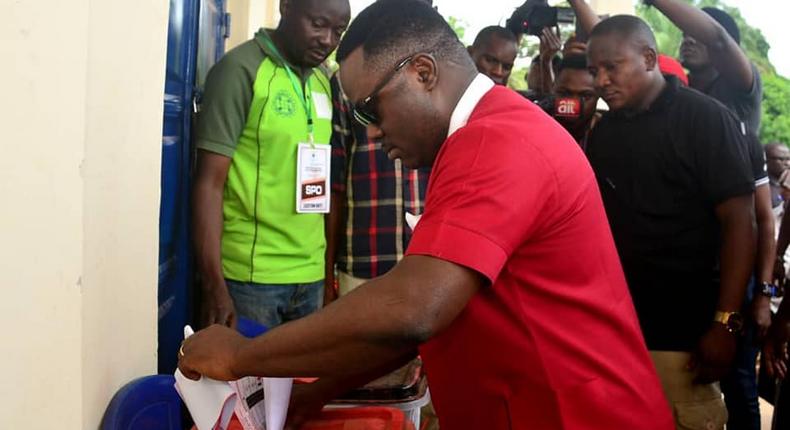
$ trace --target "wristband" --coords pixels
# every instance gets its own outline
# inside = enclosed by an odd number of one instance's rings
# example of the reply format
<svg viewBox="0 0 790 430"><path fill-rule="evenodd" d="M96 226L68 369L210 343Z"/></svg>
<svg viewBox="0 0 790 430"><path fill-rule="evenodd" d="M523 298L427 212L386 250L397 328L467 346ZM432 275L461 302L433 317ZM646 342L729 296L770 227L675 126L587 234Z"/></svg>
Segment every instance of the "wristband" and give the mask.
<svg viewBox="0 0 790 430"><path fill-rule="evenodd" d="M755 286L755 293L768 297L780 297L780 291L779 287L770 283L764 282Z"/></svg>

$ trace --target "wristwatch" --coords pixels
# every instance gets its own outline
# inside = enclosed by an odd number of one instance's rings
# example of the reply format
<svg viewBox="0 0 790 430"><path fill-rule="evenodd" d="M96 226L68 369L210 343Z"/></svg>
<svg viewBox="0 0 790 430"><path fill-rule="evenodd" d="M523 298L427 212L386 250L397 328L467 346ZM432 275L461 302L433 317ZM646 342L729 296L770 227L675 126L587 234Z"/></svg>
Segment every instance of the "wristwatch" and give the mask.
<svg viewBox="0 0 790 430"><path fill-rule="evenodd" d="M734 334L738 334L742 331L744 323L743 316L737 312L717 311L714 315L714 322L720 323L726 327L729 332Z"/></svg>
<svg viewBox="0 0 790 430"><path fill-rule="evenodd" d="M779 287L770 283L764 282L755 286L755 293L760 294L764 296L771 297L781 297L780 291L781 292Z"/></svg>

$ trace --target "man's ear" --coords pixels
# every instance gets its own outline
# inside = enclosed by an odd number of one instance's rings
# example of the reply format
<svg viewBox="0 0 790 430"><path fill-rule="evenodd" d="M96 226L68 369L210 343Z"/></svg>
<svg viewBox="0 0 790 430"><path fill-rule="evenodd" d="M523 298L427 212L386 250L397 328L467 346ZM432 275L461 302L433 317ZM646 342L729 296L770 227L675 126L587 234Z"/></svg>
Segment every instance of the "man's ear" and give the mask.
<svg viewBox="0 0 790 430"><path fill-rule="evenodd" d="M658 66L658 55L655 49L649 47L645 47L643 53L644 58L647 71L654 71Z"/></svg>
<svg viewBox="0 0 790 430"><path fill-rule="evenodd" d="M415 71L417 72L419 81L423 84L428 91L433 90L438 84L438 65L434 56L426 53L416 55L412 60L411 64Z"/></svg>

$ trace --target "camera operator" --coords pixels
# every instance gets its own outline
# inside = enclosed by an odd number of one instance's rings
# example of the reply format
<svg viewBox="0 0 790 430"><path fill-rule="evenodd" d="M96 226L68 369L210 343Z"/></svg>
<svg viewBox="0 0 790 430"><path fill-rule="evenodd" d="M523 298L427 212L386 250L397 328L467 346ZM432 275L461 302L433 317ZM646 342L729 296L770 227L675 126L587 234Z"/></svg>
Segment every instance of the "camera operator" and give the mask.
<svg viewBox="0 0 790 430"><path fill-rule="evenodd" d="M518 7L507 21L506 28L515 34L519 43L523 35L530 35L540 37L540 52L532 61L528 72L525 78L528 86L528 91L521 94L529 99L535 101L551 93L553 82L558 70L560 58L557 54L562 47L559 30L559 23L572 23L574 19L572 11L568 8L549 7L547 0L528 0Z"/></svg>
<svg viewBox="0 0 790 430"><path fill-rule="evenodd" d="M565 55L560 64L556 80L554 84L552 96L538 103L548 112L570 133L583 149L585 149L588 136L600 116L596 111L598 96L595 90L593 77L588 70L586 56L578 54Z"/></svg>

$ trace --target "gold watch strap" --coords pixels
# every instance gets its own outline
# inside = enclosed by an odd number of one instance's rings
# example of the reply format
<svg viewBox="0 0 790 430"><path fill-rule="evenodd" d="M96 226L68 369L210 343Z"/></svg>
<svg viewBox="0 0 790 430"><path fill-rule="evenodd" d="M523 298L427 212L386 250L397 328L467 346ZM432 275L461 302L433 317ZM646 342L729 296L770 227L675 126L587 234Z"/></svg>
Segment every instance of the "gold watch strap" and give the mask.
<svg viewBox="0 0 790 430"><path fill-rule="evenodd" d="M726 325L728 325L729 320L731 315L735 314L737 312L720 311L716 311L714 315L714 321Z"/></svg>

